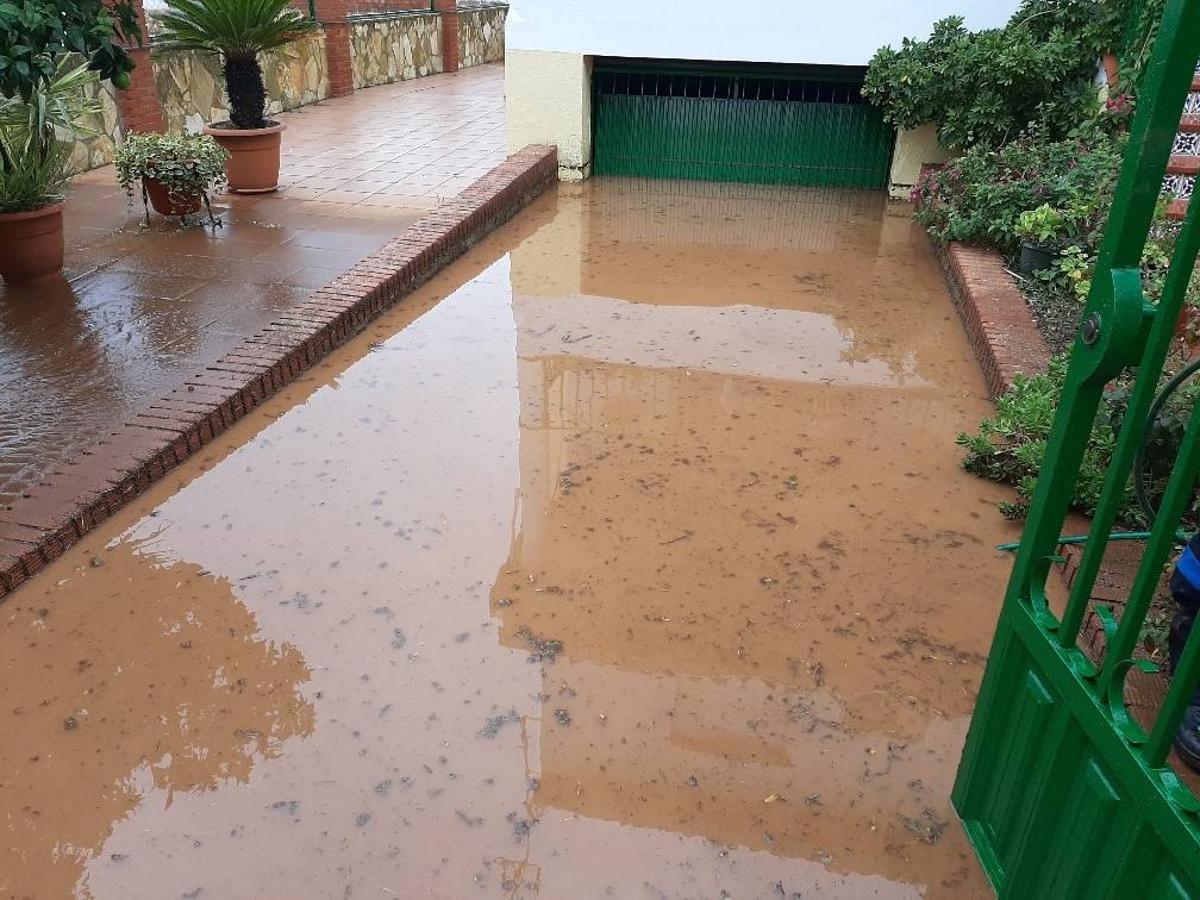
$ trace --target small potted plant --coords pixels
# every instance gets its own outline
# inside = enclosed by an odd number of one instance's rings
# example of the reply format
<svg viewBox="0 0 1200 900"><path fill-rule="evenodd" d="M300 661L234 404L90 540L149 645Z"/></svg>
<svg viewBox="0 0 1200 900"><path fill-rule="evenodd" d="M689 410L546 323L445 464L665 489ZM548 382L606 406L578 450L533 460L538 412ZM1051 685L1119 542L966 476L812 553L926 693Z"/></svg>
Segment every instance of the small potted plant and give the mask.
<svg viewBox="0 0 1200 900"><path fill-rule="evenodd" d="M201 135L166 135L154 133L134 133L127 136L117 153L115 162L118 183L132 200L135 188L139 186L148 223L150 205L161 215L182 217L199 212L203 204L211 222L215 224L208 193L224 181L228 153L212 137Z"/></svg>
<svg viewBox="0 0 1200 900"><path fill-rule="evenodd" d="M175 47L219 53L230 105L230 121L208 125L204 130L231 153L226 169L229 189L236 192L265 192L277 189L281 136L285 126L265 118L267 96L258 54L288 43L316 28L317 24L293 7L290 0L166 0L166 9L156 15L162 40Z"/></svg>
<svg viewBox="0 0 1200 900"><path fill-rule="evenodd" d="M59 138L86 131L79 123L83 116L100 112L99 102L86 97L85 88L97 78L85 65L69 66L63 58L51 80L33 85L28 97L0 97L0 275L9 283L19 283L59 273L64 262L63 202L69 177L69 152Z"/></svg>
<svg viewBox="0 0 1200 900"><path fill-rule="evenodd" d="M1060 244L1066 229L1067 221L1064 214L1047 203L1035 209L1022 212L1013 231L1022 240L1018 267L1021 274L1028 276L1050 267L1057 257Z"/></svg>

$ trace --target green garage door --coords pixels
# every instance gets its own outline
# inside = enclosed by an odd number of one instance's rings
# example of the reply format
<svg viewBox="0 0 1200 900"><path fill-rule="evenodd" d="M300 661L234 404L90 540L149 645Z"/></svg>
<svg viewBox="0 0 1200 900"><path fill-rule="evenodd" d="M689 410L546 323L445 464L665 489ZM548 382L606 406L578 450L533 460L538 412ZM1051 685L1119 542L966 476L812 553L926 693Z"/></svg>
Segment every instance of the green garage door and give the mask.
<svg viewBox="0 0 1200 900"><path fill-rule="evenodd" d="M866 104L860 94L862 69L799 67L720 68L707 65L598 60L594 70L594 171L599 174L645 177L879 189L886 187L894 135L876 109Z"/></svg>

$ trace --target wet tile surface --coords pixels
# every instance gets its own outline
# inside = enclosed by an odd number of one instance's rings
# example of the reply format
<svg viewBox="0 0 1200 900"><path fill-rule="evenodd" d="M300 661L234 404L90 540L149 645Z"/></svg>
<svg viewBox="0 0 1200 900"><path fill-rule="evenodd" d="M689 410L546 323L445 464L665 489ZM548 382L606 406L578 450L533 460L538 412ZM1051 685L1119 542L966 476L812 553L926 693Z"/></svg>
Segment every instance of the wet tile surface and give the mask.
<svg viewBox="0 0 1200 900"><path fill-rule="evenodd" d="M551 193L75 547L0 609L0 895L101 897L982 897L990 895L947 801L1008 566L990 546L1010 535L992 508L1002 489L961 472L952 438L989 409L980 378L923 234L876 196L759 192L600 182Z"/></svg>
<svg viewBox="0 0 1200 900"><path fill-rule="evenodd" d="M0 461L0 504L10 500L94 441L99 430L132 416L141 406L213 360L366 255L447 196L452 196L504 158L502 66L482 66L451 76L439 76L370 89L287 114L280 191L270 195L218 197L215 206L223 226L183 228L152 213L149 228L116 185L111 166L77 177L66 209L67 251L65 278L17 289L0 283ZM316 188L317 179L337 176L337 191Z"/></svg>

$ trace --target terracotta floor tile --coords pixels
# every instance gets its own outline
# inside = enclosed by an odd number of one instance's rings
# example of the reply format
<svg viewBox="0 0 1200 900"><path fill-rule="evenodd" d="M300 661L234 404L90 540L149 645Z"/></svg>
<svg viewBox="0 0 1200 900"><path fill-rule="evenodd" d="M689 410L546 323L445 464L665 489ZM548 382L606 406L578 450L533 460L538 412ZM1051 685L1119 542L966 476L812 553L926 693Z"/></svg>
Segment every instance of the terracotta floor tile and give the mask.
<svg viewBox="0 0 1200 900"><path fill-rule="evenodd" d="M222 227L181 227L154 214L145 228L141 201L129 205L110 165L75 177L66 208L66 277L31 289L0 286L0 458L0 505L94 442L101 428L123 420L217 357L384 243L438 202L430 192L439 184L462 182L481 167L481 160L503 158L505 136L493 126L503 121L503 67L484 66L449 75L366 89L278 116L286 125L279 192L261 195L225 195L212 198ZM436 162L438 174L417 174Z"/></svg>
<svg viewBox="0 0 1200 900"><path fill-rule="evenodd" d="M359 194L373 194L394 183L399 179L370 179L364 178L352 178L345 181L336 187L335 191Z"/></svg>

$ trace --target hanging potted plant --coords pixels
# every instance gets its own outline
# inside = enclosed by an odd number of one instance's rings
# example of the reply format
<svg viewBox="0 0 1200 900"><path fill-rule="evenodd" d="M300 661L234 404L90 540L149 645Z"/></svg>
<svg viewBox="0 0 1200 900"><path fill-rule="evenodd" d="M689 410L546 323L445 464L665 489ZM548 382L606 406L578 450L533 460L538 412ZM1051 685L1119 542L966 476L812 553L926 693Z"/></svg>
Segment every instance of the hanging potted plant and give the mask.
<svg viewBox="0 0 1200 900"><path fill-rule="evenodd" d="M69 67L63 58L51 79L33 86L27 99L20 96L0 98L0 275L9 283L20 283L60 272L64 258L62 210L69 175L69 150L62 141L87 131L79 123L83 116L100 112L99 101L87 98L84 89L97 78L84 64Z"/></svg>
<svg viewBox="0 0 1200 900"><path fill-rule="evenodd" d="M207 210L210 223L217 224L211 208L209 193L225 180L225 169L228 153L212 137L201 135L166 135L154 133L134 133L127 136L117 152L115 163L118 182L132 201L136 187L140 191L148 223L150 206L161 215L182 217L199 212L202 206Z"/></svg>
<svg viewBox="0 0 1200 900"><path fill-rule="evenodd" d="M230 121L212 124L203 130L230 152L227 173L229 189L238 192L263 192L277 189L282 125L265 117L267 96L258 54L284 45L315 29L317 25L292 6L290 0L166 0L166 9L157 15L163 40L178 48L220 53L230 109Z"/></svg>

